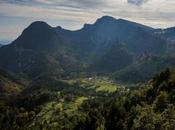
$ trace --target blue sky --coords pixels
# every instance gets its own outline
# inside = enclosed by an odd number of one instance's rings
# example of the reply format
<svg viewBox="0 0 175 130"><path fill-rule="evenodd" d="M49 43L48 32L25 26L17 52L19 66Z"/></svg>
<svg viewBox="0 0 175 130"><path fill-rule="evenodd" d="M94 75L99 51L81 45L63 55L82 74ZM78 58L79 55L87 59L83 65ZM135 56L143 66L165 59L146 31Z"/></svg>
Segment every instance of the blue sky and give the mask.
<svg viewBox="0 0 175 130"><path fill-rule="evenodd" d="M35 21L44 21L53 26L61 26L64 28L72 30L78 29L82 27L84 23L93 23L98 18L104 15L108 15L112 16L116 18L122 18L141 23L157 28L164 28L172 26L175 26L175 0L0 0L0 41L5 40L12 40L16 39L26 27L31 23Z"/></svg>

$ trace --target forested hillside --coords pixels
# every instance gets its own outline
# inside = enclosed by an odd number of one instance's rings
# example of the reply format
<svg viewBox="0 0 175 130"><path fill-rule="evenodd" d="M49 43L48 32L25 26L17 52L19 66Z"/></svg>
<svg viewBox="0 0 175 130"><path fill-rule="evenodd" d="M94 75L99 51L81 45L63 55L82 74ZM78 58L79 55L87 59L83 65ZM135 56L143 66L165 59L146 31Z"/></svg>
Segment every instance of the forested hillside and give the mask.
<svg viewBox="0 0 175 130"><path fill-rule="evenodd" d="M175 120L174 90L175 82L175 70L166 69L166 70L155 76L154 78L144 85L136 86L131 89L112 83L106 79L106 81L98 79L88 80L90 79L84 79L57 81L56 79L42 78L36 81L16 95L10 95L5 99L12 98L9 100L5 100L1 99L0 108L1 112L0 117L0 128L4 130L42 130L46 129L53 130L59 129L60 130L109 130L113 129L124 130L156 130L174 130ZM111 87L110 91L106 91L105 86L109 89ZM42 79L46 82L42 83ZM96 87L92 86L96 85Z"/></svg>

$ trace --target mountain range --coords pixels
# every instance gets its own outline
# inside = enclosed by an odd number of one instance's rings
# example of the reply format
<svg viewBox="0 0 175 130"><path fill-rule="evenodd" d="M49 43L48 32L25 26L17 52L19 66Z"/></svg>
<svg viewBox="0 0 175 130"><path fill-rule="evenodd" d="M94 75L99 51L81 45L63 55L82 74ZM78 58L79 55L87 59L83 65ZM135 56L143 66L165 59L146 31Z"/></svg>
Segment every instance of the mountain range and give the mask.
<svg viewBox="0 0 175 130"><path fill-rule="evenodd" d="M161 29L156 29L140 24L122 19L118 19L108 16L104 16L96 20L95 24L85 24L80 30L72 31L64 29L60 26L56 27L52 27L46 23L41 21L37 21L28 26L17 39L10 44L0 48L0 68L6 71L16 74L17 76L29 79L33 79L45 75L50 75L62 78L66 78L75 77L81 75L85 75L87 76L100 74L105 75L110 75L115 79L121 81L130 82L145 81L153 75L163 69L169 67L175 67L175 28Z"/></svg>

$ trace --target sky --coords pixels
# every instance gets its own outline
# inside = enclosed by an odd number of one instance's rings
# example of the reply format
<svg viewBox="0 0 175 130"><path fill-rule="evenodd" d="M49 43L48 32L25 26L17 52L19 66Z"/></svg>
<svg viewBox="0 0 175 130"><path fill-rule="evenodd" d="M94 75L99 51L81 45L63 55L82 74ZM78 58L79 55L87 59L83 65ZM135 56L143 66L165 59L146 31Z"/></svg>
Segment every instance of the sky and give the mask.
<svg viewBox="0 0 175 130"><path fill-rule="evenodd" d="M116 18L121 18L140 23L156 28L165 28L175 26L175 0L0 0L0 41L11 41L17 38L22 32L25 28L35 21L44 21L53 27L57 26L61 26L66 29L72 30L76 30L82 28L85 23L95 23L96 19L106 15L112 16Z"/></svg>

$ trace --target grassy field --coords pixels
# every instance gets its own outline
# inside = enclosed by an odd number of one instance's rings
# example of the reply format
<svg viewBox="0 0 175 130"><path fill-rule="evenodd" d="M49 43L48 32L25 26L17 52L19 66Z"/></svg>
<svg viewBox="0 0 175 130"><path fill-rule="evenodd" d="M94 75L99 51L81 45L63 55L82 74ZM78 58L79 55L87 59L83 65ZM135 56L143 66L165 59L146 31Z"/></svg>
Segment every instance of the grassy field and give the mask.
<svg viewBox="0 0 175 130"><path fill-rule="evenodd" d="M63 82L65 82L71 85L76 85L82 88L89 90L94 90L96 92L103 92L110 93L118 91L118 89L123 88L124 88L124 86L120 84L115 83L112 81L106 78L100 78L95 77L91 78L83 78L68 80L63 80Z"/></svg>

